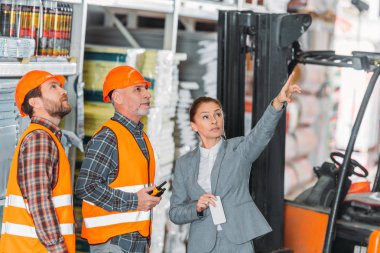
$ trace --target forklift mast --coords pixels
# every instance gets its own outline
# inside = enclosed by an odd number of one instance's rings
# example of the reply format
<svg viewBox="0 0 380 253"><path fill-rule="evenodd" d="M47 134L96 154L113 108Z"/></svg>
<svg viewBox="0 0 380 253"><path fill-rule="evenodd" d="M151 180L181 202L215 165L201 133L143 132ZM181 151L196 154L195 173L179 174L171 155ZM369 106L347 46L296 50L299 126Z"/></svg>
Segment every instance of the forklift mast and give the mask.
<svg viewBox="0 0 380 253"><path fill-rule="evenodd" d="M252 118L251 127L256 124L271 101L278 93L292 71L295 65L288 65L293 59L293 44L308 28L311 24L311 17L306 14L281 14L255 13L251 11L220 11L218 23L218 56L217 95L223 106L226 117L225 128L226 134L229 138L244 135L244 110L246 54L250 53L254 60L254 73L252 87L253 92L252 105ZM250 181L250 191L255 202L273 229L271 233L255 241L255 248L257 252L268 252L276 250L280 252L283 245L283 222L284 186L285 135L285 116L280 122L272 139L261 155L253 164Z"/></svg>

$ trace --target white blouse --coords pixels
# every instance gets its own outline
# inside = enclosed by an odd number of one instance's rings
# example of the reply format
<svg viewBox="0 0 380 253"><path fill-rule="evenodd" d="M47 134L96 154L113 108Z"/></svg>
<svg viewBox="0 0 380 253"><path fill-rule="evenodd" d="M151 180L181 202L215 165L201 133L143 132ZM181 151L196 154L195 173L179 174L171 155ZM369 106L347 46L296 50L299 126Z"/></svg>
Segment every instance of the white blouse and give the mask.
<svg viewBox="0 0 380 253"><path fill-rule="evenodd" d="M199 172L197 181L200 186L204 189L206 193L211 193L211 173L220 147L223 140L222 137L221 139L216 145L209 149L204 148L200 146L200 157Z"/></svg>

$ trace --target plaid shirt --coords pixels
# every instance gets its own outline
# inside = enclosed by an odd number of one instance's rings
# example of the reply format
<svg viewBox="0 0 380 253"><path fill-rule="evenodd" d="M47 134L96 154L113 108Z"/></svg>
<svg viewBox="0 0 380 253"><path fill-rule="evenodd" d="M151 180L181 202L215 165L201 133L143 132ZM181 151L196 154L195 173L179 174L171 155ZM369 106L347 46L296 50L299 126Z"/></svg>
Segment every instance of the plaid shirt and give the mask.
<svg viewBox="0 0 380 253"><path fill-rule="evenodd" d="M77 181L75 189L75 194L80 198L93 203L98 206L108 211L115 211L124 212L137 209L138 202L138 198L136 193L125 192L111 188L108 185L114 181L118 173L118 159L117 142L115 134L108 128L104 128L92 138L87 145L86 153ZM112 119L119 122L129 130L133 135L146 158L149 159L147 148L143 135L143 124L140 122L137 124L116 111ZM143 237L137 232L117 236L112 239L111 243L120 246L125 252L143 252L136 249L143 244L144 248L148 239Z"/></svg>
<svg viewBox="0 0 380 253"><path fill-rule="evenodd" d="M42 130L38 130L30 133L24 138L21 144L18 162L18 181L22 194L27 199L31 215L35 224L36 232L39 239L49 252L59 253L68 251L61 234L59 225L51 197L52 195L52 190L56 184L58 179L58 150L54 142L48 133ZM45 126L55 134L60 139L62 134L60 129L51 122L43 118L37 117L32 117L31 122Z"/></svg>

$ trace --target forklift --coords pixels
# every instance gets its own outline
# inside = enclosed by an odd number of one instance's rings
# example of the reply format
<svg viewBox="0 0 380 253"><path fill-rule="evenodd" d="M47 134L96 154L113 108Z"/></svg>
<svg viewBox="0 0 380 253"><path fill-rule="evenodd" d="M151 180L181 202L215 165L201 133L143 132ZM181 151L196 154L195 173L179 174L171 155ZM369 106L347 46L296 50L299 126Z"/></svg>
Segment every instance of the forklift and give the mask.
<svg viewBox="0 0 380 253"><path fill-rule="evenodd" d="M353 210L352 203L362 203L366 196L356 197L349 193L347 202L343 202L350 186L349 176L353 174L364 176L368 174L365 168L351 158L357 135L367 104L380 73L380 54L365 52L352 52L352 55L337 55L332 51L317 51L303 52L298 42L299 37L309 28L312 22L310 14L281 14L257 13L250 11L237 11L220 11L218 22L218 44L217 97L222 102L226 117L225 130L228 137L244 136L245 91L246 55L250 55L253 60L253 80L250 85L253 91L252 104L252 116L251 127L256 124L268 105L297 64L314 64L326 66L348 67L373 73L354 125L345 153L332 153L331 157L334 162L324 164L314 171L320 175L317 184L303 193L294 201L284 201L285 134L286 122L284 116L280 121L273 138L261 155L253 164L250 180L250 189L252 197L272 228L272 232L254 241L256 252L264 252L325 253L354 252L353 247L360 245L366 248L367 253L380 252L380 224L349 221L341 219L343 210ZM380 191L379 182L375 182L371 194ZM380 176L379 168L376 178ZM374 217L367 219L373 221ZM370 195L367 199L374 198Z"/></svg>
<svg viewBox="0 0 380 253"><path fill-rule="evenodd" d="M284 245L297 253L322 252L327 253L332 252L336 253L359 252L375 253L380 252L380 192L379 185L380 168L379 166L371 192L367 189L357 192L353 190L347 195L352 185L349 176L354 175L365 178L369 172L358 162L351 157L359 130L367 105L380 73L380 54L365 52L353 52L350 63L360 59L360 66L355 66L355 69L362 69L373 73L367 88L353 126L348 144L344 154L339 152L333 152L329 155L333 163L324 162L321 167L314 167L315 174L319 177L316 184L303 192L293 201L286 201L284 208ZM303 63L303 55L297 59ZM328 64L335 64L338 62L334 61ZM320 53L307 53L321 55ZM343 59L348 60L347 55ZM344 160L340 163L338 159Z"/></svg>

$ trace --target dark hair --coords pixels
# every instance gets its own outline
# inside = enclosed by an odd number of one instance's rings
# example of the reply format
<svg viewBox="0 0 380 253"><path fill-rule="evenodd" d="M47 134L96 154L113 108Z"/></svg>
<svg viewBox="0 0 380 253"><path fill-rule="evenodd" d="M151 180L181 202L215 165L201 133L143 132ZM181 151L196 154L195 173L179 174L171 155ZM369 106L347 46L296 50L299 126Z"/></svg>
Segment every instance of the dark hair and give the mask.
<svg viewBox="0 0 380 253"><path fill-rule="evenodd" d="M212 102L216 104L221 108L222 108L222 106L219 100L210 97L206 97L204 96L196 99L192 104L190 108L189 115L191 123L192 122L194 122L194 118L197 111L201 104L206 103Z"/></svg>
<svg viewBox="0 0 380 253"><path fill-rule="evenodd" d="M29 104L29 100L30 98L41 97L42 95L41 90L41 86L39 86L35 88L28 92L24 99L24 101L22 105L21 106L21 110L26 114L30 116L28 117L32 117L33 115L33 107Z"/></svg>

